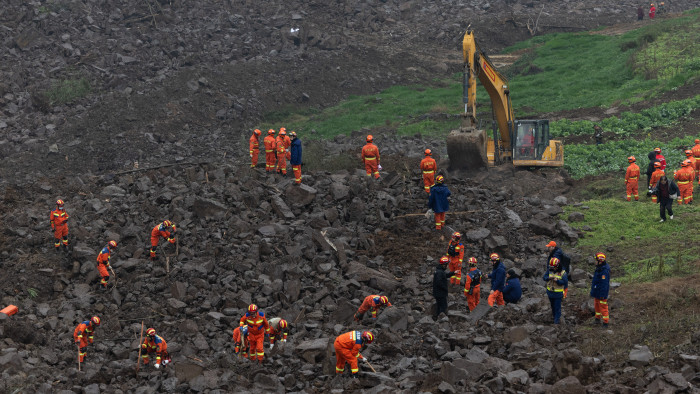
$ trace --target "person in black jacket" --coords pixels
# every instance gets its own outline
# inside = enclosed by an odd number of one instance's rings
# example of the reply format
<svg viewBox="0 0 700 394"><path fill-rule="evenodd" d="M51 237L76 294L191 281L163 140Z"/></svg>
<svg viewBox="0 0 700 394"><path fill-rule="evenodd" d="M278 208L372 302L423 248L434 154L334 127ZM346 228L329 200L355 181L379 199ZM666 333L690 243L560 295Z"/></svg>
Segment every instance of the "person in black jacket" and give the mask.
<svg viewBox="0 0 700 394"><path fill-rule="evenodd" d="M449 258L445 256L440 259L439 265L436 268L433 279L433 295L436 300L436 312L433 319L436 320L443 311L447 315L448 280L448 278L454 275L454 272L446 272L446 268L449 262Z"/></svg>
<svg viewBox="0 0 700 394"><path fill-rule="evenodd" d="M506 283L504 287L503 296L504 300L506 304L513 303L517 303L521 299L522 295L522 288L520 282L520 278L513 269L509 269L506 274Z"/></svg>
<svg viewBox="0 0 700 394"><path fill-rule="evenodd" d="M649 162L646 173L647 177L647 185L650 185L651 180L651 176L655 169L654 167L654 163L660 161L658 160L657 159L657 153L656 151L652 151L648 154ZM651 187L649 187L649 192L646 196L651 196Z"/></svg>
<svg viewBox="0 0 700 394"><path fill-rule="evenodd" d="M667 210L671 220L674 218L672 208L674 200L678 197L679 193L678 187L673 180L669 180L664 174L659 180L656 185L652 190L652 194L657 196L660 207L660 222L665 222L666 218L666 212Z"/></svg>

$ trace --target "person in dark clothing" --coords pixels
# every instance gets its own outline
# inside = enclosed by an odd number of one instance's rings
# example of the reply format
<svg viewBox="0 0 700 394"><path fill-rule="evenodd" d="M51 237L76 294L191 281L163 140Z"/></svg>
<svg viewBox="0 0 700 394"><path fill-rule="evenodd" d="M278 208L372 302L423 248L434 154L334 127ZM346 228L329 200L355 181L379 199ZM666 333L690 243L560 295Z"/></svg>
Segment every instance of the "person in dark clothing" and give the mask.
<svg viewBox="0 0 700 394"><path fill-rule="evenodd" d="M506 283L503 292L503 298L506 304L513 303L517 303L521 299L522 295L522 288L520 282L519 277L513 269L509 269L506 274Z"/></svg>
<svg viewBox="0 0 700 394"><path fill-rule="evenodd" d="M656 151L652 151L648 154L649 162L646 173L647 177L647 185L649 185L651 181L651 176L655 169L654 164L654 163L660 161L658 160L657 159L657 153ZM647 193L647 197L651 195L651 187L649 187L649 192Z"/></svg>
<svg viewBox="0 0 700 394"><path fill-rule="evenodd" d="M609 321L608 299L610 284L610 266L606 261L606 257L604 253L600 252L595 254L596 262L596 269L592 281L590 296L594 298L595 312L595 324L600 324L602 318L602 326L607 329Z"/></svg>
<svg viewBox="0 0 700 394"><path fill-rule="evenodd" d="M554 324L560 324L562 299L564 298L564 290L568 285L568 277L566 272L562 270L561 262L556 257L549 260L548 269L544 274L543 279L546 283L547 294L550 300Z"/></svg>
<svg viewBox="0 0 700 394"><path fill-rule="evenodd" d="M656 185L652 190L653 195L657 196L660 207L660 222L665 222L666 218L666 211L668 211L669 217L672 221L674 219L672 208L674 200L678 197L679 193L678 187L673 180L669 180L664 174L659 180Z"/></svg>
<svg viewBox="0 0 700 394"><path fill-rule="evenodd" d="M430 209L434 212L435 226L436 230L441 230L445 224L445 216L447 211L449 211L449 203L448 198L451 194L450 190L444 184L444 176L438 175L436 178L436 184L431 187L430 190L428 205Z"/></svg>
<svg viewBox="0 0 700 394"><path fill-rule="evenodd" d="M644 11L642 7L640 5L637 10L637 15L638 21L644 20L643 19L644 15Z"/></svg>
<svg viewBox="0 0 700 394"><path fill-rule="evenodd" d="M292 167L295 178L295 185L300 185L302 177L301 175L302 153L302 147L300 139L297 138L297 135L293 130L290 134L291 138L290 155L290 163Z"/></svg>
<svg viewBox="0 0 700 394"><path fill-rule="evenodd" d="M594 136L596 144L597 145L598 145L602 144L603 140L603 132L602 128L598 125L595 125L594 128Z"/></svg>
<svg viewBox="0 0 700 394"><path fill-rule="evenodd" d="M500 257L497 253L492 253L490 256L491 263L493 268L491 273L486 276L491 279L491 290L487 300L489 306L494 307L505 305L505 302L503 298L503 292L505 284L506 273L504 264L501 262Z"/></svg>
<svg viewBox="0 0 700 394"><path fill-rule="evenodd" d="M436 301L436 312L433 318L436 321L441 312L447 314L448 281L448 278L454 275L454 272L446 272L446 268L449 262L449 258L445 256L441 258L441 259L434 273L433 282L433 295Z"/></svg>

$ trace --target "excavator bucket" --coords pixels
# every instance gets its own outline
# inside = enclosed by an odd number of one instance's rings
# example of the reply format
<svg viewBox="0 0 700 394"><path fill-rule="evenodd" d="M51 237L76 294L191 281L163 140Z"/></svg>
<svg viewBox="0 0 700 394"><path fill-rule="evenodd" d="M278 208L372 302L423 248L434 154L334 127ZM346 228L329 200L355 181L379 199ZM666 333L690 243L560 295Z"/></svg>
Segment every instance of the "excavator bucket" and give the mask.
<svg viewBox="0 0 700 394"><path fill-rule="evenodd" d="M449 132L447 139L447 149L450 165L450 169L478 169L487 165L487 137L484 130L480 130L475 127L462 127Z"/></svg>

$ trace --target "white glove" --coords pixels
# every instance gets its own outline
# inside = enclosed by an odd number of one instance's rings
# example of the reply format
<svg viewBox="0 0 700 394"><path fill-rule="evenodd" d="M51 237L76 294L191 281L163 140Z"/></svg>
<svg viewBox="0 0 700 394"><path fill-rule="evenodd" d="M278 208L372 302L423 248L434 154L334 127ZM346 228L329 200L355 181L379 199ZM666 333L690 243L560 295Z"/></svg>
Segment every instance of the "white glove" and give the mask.
<svg viewBox="0 0 700 394"><path fill-rule="evenodd" d="M158 369L160 368L160 364L155 364L155 368Z"/></svg>
<svg viewBox="0 0 700 394"><path fill-rule="evenodd" d="M272 350L274 348L274 344L270 344L270 350Z"/></svg>
<svg viewBox="0 0 700 394"><path fill-rule="evenodd" d="M366 363L368 363L368 358L367 357L363 357L362 360Z"/></svg>
<svg viewBox="0 0 700 394"><path fill-rule="evenodd" d="M287 339L283 339L280 341L286 343L287 341Z"/></svg>
<svg viewBox="0 0 700 394"><path fill-rule="evenodd" d="M250 155L251 159L253 156L253 154L251 152Z"/></svg>
<svg viewBox="0 0 700 394"><path fill-rule="evenodd" d="M163 363L165 365L169 364L170 361L168 360L164 360Z"/></svg>

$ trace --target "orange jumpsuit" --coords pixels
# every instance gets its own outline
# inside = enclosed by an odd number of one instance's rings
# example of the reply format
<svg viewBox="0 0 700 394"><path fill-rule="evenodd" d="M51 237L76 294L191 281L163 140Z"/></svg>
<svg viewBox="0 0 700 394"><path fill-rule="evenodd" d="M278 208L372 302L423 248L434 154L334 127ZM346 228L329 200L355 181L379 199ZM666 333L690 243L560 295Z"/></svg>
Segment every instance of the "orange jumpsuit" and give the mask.
<svg viewBox="0 0 700 394"><path fill-rule="evenodd" d="M79 348L79 360L82 364L86 355L85 349L88 345L93 343L93 336L94 328L89 320L81 323L76 327L73 334L74 338L74 342L78 344Z"/></svg>
<svg viewBox="0 0 700 394"><path fill-rule="evenodd" d="M235 344L234 352L238 354L242 347L243 352L242 354L244 358L248 356L248 351L249 345L247 341L247 334L242 339L241 334L241 327L236 327L233 332L233 340ZM242 342L245 341L245 343Z"/></svg>
<svg viewBox="0 0 700 394"><path fill-rule="evenodd" d="M378 310L383 306L380 301L380 295L368 295L363 301L363 302L355 314L356 320L360 321L366 312L371 309L371 313L372 319L376 319ZM393 306L389 301L385 306Z"/></svg>
<svg viewBox="0 0 700 394"><path fill-rule="evenodd" d="M276 172L285 175L287 171L286 166L287 168L286 157L286 149L284 143L284 136L278 136L276 140L277 163Z"/></svg>
<svg viewBox="0 0 700 394"><path fill-rule="evenodd" d="M144 339L142 346L142 358L144 364L148 364L150 359L149 358L149 353L156 353L156 360L155 365L160 365L163 358L169 362L170 362L170 358L167 351L167 344L165 340L161 337L159 335L155 335L155 339L148 336Z"/></svg>
<svg viewBox="0 0 700 394"><path fill-rule="evenodd" d="M652 174L650 180L650 187L654 188L661 177L661 176L665 175L665 171L658 169L656 169ZM652 195L652 202L655 203L657 202L657 197L656 195Z"/></svg>
<svg viewBox="0 0 700 394"><path fill-rule="evenodd" d="M337 337L334 343L336 354L336 373L343 373L346 363L350 364L352 374L356 374L359 370L358 365L358 358L363 358L359 351L361 348L363 343L361 335L361 331L350 331Z"/></svg>
<svg viewBox="0 0 700 394"><path fill-rule="evenodd" d="M247 325L248 327L248 341L250 352L250 359L253 360L257 357L258 360L261 364L264 357L264 350L263 346L265 334L269 332L269 323L261 310L252 314L248 311L240 320L240 326Z"/></svg>
<svg viewBox="0 0 700 394"><path fill-rule="evenodd" d="M695 164L695 168L696 174L699 178L700 180L700 144L697 144L691 148L692 152L695 159L696 159Z"/></svg>
<svg viewBox="0 0 700 394"><path fill-rule="evenodd" d="M284 144L283 142L286 152L286 159L290 161L291 155L290 149L291 145L291 138L287 135L285 135L284 138Z"/></svg>
<svg viewBox="0 0 700 394"><path fill-rule="evenodd" d="M161 237L166 238L169 243L175 243L175 239L172 237L171 232L166 230L165 228L161 231L160 227L162 223L157 225L152 229L151 236L151 242L150 257L155 259L156 255L156 247L158 246L159 238ZM170 229L173 227L169 227Z"/></svg>
<svg viewBox="0 0 700 394"><path fill-rule="evenodd" d="M377 146L370 142L367 142L365 146L363 146L362 151L362 159L368 176L374 175L375 179L378 179L380 176L378 169L380 158L379 152Z"/></svg>
<svg viewBox="0 0 700 394"><path fill-rule="evenodd" d="M275 171L275 164L276 158L275 153L276 143L274 135L269 135L264 138L263 142L265 147L266 167L266 172Z"/></svg>
<svg viewBox="0 0 700 394"><path fill-rule="evenodd" d="M450 278L450 283L456 285L460 285L461 283L462 268L464 253L464 245L460 242L455 243L454 241L450 241L450 243L448 246L446 254L450 260L448 270L456 274Z"/></svg>
<svg viewBox="0 0 700 394"><path fill-rule="evenodd" d="M470 311L474 310L480 301L480 293L481 275L482 277L481 271L476 268L477 267L472 267L466 275L465 287L464 288L464 293L467 299L468 306L468 310ZM472 283L475 283L473 289L472 287Z"/></svg>
<svg viewBox="0 0 700 394"><path fill-rule="evenodd" d="M631 163L628 167L626 171L625 177L626 191L626 195L627 201L631 201L631 197L634 196L635 201L639 201L638 189L638 185L640 170L637 164Z"/></svg>
<svg viewBox="0 0 700 394"><path fill-rule="evenodd" d="M677 171L674 177L678 186L680 195L678 200L678 204L689 204L692 200L693 188L693 184L694 170L687 166Z"/></svg>
<svg viewBox="0 0 700 394"><path fill-rule="evenodd" d="M64 209L61 210L57 208L50 212L50 216L51 228L54 229L54 237L55 239L54 244L55 248L59 248L62 243L66 248L68 245L68 241L67 237L68 233L67 219L70 217Z"/></svg>
<svg viewBox="0 0 700 394"><path fill-rule="evenodd" d="M424 185L424 189L426 193L430 193L430 187L435 184L435 173L437 169L437 165L435 160L431 156L427 156L420 162L420 169L422 170Z"/></svg>
<svg viewBox="0 0 700 394"><path fill-rule="evenodd" d="M251 168L257 167L256 166L258 161L259 151L259 141L258 136L254 133L253 133L249 140L250 150L251 164Z"/></svg>
<svg viewBox="0 0 700 394"><path fill-rule="evenodd" d="M697 179L698 177L698 171L696 168L698 160L695 157L691 155L690 156L686 156L689 161L690 159L691 164L690 164L689 168L691 168L693 172L693 180Z"/></svg>
<svg viewBox="0 0 700 394"><path fill-rule="evenodd" d="M279 326L279 324L282 319L280 318L274 318L269 320L269 334L270 344L274 344L277 339L286 340L289 333L285 330L283 331Z"/></svg>
<svg viewBox="0 0 700 394"><path fill-rule="evenodd" d="M108 246L105 246L100 252L97 257L97 267L101 277L101 284L106 288L108 283L109 277L109 273L108 268L110 267L111 251Z"/></svg>

